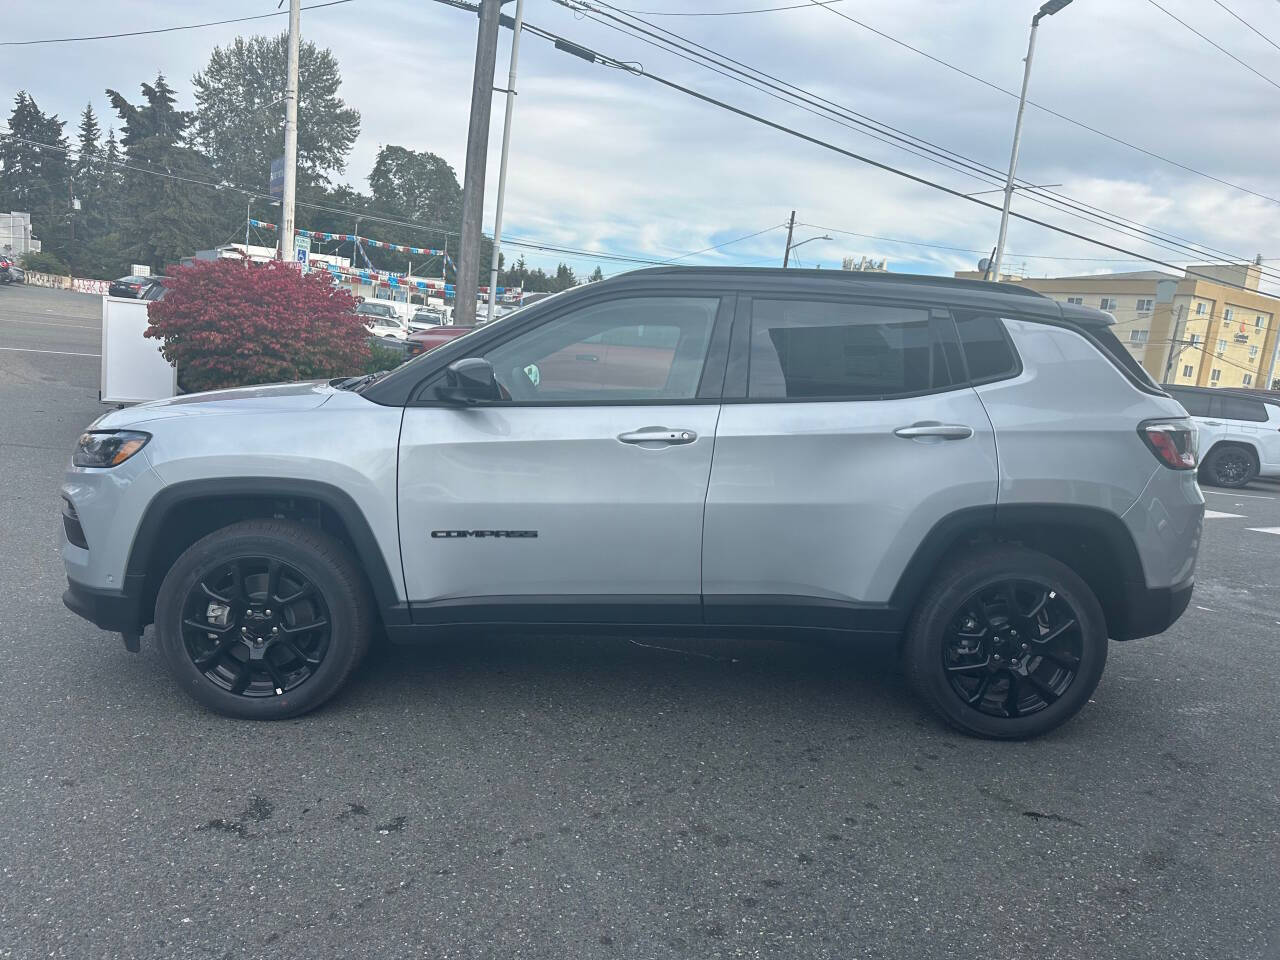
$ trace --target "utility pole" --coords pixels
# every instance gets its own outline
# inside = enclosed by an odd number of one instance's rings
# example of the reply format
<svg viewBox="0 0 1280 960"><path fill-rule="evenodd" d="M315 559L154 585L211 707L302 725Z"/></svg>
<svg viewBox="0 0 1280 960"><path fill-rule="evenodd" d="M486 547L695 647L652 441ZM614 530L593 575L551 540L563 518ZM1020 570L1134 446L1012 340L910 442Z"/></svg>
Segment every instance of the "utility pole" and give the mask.
<svg viewBox="0 0 1280 960"><path fill-rule="evenodd" d="M250 223L251 217L251 213L252 195L246 196L246 217L245 240L244 258L246 268L249 264Z"/></svg>
<svg viewBox="0 0 1280 960"><path fill-rule="evenodd" d="M795 222L795 211L792 209L788 223L788 230L782 266L785 270L788 266L792 239Z"/></svg>
<svg viewBox="0 0 1280 960"><path fill-rule="evenodd" d="M1181 333L1183 326L1183 314L1186 306L1181 304L1177 306L1177 314L1174 319L1173 330L1163 377L1161 383L1169 383L1173 367L1185 346L1181 338Z"/></svg>
<svg viewBox="0 0 1280 960"><path fill-rule="evenodd" d="M498 273L500 262L500 250L503 210L514 99L516 94L515 85L524 0L516 0L516 9L513 29L506 97L505 112L494 229L492 259L489 282L487 321L491 322L494 318Z"/></svg>
<svg viewBox="0 0 1280 960"><path fill-rule="evenodd" d="M477 277L479 266L486 163L501 0L480 0L479 21L463 185L462 220L459 255L456 267L455 290L455 324L474 325L476 312Z"/></svg>
<svg viewBox="0 0 1280 960"><path fill-rule="evenodd" d="M297 117L299 74L299 62L300 0L290 0L288 44L288 61L284 158L284 176L281 227L279 233L279 258L293 260L295 221L297 141Z"/></svg>

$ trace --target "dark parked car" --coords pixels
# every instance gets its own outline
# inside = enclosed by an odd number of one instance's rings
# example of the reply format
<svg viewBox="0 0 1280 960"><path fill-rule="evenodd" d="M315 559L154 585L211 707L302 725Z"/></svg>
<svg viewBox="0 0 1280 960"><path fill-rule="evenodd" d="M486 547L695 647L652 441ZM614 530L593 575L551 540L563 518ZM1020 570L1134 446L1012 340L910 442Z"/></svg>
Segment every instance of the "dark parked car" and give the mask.
<svg viewBox="0 0 1280 960"><path fill-rule="evenodd" d="M13 270L14 265L13 260L5 255L0 254L0 283L7 284L13 282L15 278Z"/></svg>
<svg viewBox="0 0 1280 960"><path fill-rule="evenodd" d="M154 277L131 275L112 281L109 287L109 295L124 298L147 299L145 295L149 287L158 282Z"/></svg>

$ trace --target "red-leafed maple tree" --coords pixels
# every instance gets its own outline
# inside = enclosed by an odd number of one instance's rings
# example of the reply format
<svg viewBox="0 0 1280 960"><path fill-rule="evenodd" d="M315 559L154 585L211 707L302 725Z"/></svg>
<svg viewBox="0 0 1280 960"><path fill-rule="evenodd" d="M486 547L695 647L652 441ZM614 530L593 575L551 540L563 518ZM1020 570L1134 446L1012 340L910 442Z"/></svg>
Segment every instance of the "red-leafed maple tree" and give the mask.
<svg viewBox="0 0 1280 960"><path fill-rule="evenodd" d="M163 299L149 303L146 336L162 340L162 354L178 368L181 388L192 391L253 384L359 374L369 357L368 332L353 312L357 301L346 291L334 286L326 272L303 273L283 261L246 265L242 260L220 259L172 269L165 283L169 290Z"/></svg>

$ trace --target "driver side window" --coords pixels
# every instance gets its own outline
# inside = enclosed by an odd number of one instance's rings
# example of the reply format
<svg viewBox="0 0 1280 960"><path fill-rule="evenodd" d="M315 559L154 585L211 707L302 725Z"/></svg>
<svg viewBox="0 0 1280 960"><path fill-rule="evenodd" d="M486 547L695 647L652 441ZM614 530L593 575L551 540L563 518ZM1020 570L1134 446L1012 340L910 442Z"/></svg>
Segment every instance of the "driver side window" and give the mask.
<svg viewBox="0 0 1280 960"><path fill-rule="evenodd" d="M696 395L719 303L718 298L644 297L617 300L586 307L548 322L490 350L484 357L492 364L496 378L515 401L591 402L692 400Z"/></svg>

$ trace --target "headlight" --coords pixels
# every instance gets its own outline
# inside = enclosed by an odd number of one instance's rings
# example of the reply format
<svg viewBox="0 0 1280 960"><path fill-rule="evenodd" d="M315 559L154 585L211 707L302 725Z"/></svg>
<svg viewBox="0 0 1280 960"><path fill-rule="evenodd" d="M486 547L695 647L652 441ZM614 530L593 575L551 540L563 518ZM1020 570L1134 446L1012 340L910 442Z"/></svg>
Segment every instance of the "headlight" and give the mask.
<svg viewBox="0 0 1280 960"><path fill-rule="evenodd" d="M73 460L74 466L104 468L118 465L129 459L145 446L151 437L148 433L136 431L88 431L80 436Z"/></svg>

